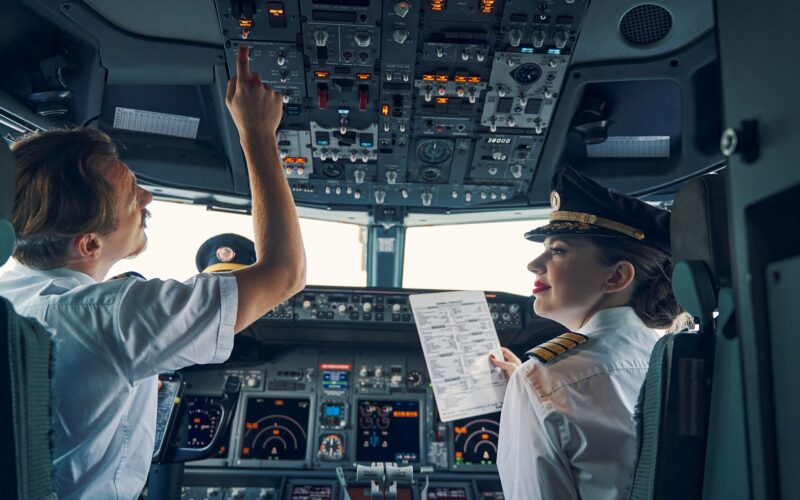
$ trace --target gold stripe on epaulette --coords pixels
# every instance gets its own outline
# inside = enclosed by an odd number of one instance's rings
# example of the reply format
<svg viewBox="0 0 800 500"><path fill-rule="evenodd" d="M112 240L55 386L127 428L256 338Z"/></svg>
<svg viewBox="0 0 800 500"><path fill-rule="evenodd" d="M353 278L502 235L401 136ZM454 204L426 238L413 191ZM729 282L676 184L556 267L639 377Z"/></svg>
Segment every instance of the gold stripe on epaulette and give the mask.
<svg viewBox="0 0 800 500"><path fill-rule="evenodd" d="M562 354L568 350L568 349L561 345L551 341L549 341L539 345L543 347L556 353L557 355Z"/></svg>
<svg viewBox="0 0 800 500"><path fill-rule="evenodd" d="M218 263L210 265L203 269L202 273L208 273L230 271L237 270L247 266L243 264L230 262L226 263Z"/></svg>
<svg viewBox="0 0 800 500"><path fill-rule="evenodd" d="M556 354L546 349L539 347L535 347L526 353L535 357L544 363L546 363L552 359L556 357Z"/></svg>
<svg viewBox="0 0 800 500"><path fill-rule="evenodd" d="M553 338L550 342L559 344L566 349L571 349L578 345L576 341L560 336L559 337Z"/></svg>
<svg viewBox="0 0 800 500"><path fill-rule="evenodd" d="M549 221L568 221L597 226L619 232L627 235L642 241L645 237L645 232L622 223L596 216L597 215L587 213L563 211L553 211L549 217Z"/></svg>
<svg viewBox="0 0 800 500"><path fill-rule="evenodd" d="M559 336L559 338L563 338L568 339L580 344L588 340L588 337L582 334L571 332L567 332Z"/></svg>

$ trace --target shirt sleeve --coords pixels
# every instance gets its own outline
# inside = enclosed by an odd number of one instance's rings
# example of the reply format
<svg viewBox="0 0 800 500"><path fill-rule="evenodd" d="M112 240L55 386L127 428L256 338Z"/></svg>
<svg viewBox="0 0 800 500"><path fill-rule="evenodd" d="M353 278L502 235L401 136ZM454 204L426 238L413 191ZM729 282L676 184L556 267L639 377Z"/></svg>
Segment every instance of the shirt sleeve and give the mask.
<svg viewBox="0 0 800 500"><path fill-rule="evenodd" d="M519 369L512 376L506 390L501 417L498 456L498 468L505 497L511 500L521 500L578 499L568 461L561 448L562 420L560 415L548 408L535 392L526 376L527 370Z"/></svg>
<svg viewBox="0 0 800 500"><path fill-rule="evenodd" d="M173 280L142 280L134 279L121 290L117 298L114 330L118 336L121 364L131 382L167 371L175 370L195 364L221 363L228 358L232 350L238 302L238 290L235 275L221 274L200 274L183 283Z"/></svg>

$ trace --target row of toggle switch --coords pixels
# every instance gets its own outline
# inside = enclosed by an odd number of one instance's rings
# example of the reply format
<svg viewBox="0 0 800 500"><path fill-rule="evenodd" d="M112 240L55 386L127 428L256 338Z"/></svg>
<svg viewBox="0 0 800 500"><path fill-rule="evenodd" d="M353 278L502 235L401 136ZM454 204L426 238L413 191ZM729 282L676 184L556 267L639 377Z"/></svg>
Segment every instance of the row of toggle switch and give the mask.
<svg viewBox="0 0 800 500"><path fill-rule="evenodd" d="M324 189L325 194L346 195L352 195L354 199L359 200L363 197L362 191L351 186L342 187L341 185L326 185ZM482 200L508 200L507 192L486 191L478 191L477 196ZM433 199L433 193L429 190L423 190L420 194L420 200L424 206L431 206ZM378 188L373 191L374 200L376 204L380 205L384 203L386 198L386 190ZM397 190L403 199L408 199L411 195L407 188L401 187ZM474 195L470 190L463 193L465 203L471 203ZM458 190L452 190L451 195L452 199L458 199L461 194ZM521 167L519 167L519 173L521 176Z"/></svg>

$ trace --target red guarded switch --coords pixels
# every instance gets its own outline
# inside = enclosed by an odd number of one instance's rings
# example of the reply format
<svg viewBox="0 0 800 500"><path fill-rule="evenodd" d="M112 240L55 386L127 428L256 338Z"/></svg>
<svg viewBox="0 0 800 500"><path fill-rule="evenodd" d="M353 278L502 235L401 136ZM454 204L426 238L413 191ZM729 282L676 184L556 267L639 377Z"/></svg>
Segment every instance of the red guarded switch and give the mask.
<svg viewBox="0 0 800 500"><path fill-rule="evenodd" d="M365 85L360 85L358 88L358 105L360 111L366 111L368 107L369 95L369 87Z"/></svg>
<svg viewBox="0 0 800 500"><path fill-rule="evenodd" d="M328 89L326 83L319 83L317 86L317 94L318 108L323 109L327 108L328 102Z"/></svg>

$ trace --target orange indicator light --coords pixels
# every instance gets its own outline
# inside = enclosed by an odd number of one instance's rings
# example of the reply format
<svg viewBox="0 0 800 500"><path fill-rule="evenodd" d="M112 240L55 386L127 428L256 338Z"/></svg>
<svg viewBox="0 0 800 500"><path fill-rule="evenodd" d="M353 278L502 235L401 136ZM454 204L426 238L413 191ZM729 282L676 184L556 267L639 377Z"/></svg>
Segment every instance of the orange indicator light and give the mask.
<svg viewBox="0 0 800 500"><path fill-rule="evenodd" d="M437 103L435 104L447 104L449 100L449 98L445 97L437 97L435 102Z"/></svg>
<svg viewBox="0 0 800 500"><path fill-rule="evenodd" d="M277 400L276 399L275 404L277 406L283 406L284 404L284 400L279 400L281 399Z"/></svg>
<svg viewBox="0 0 800 500"><path fill-rule="evenodd" d="M284 15L284 11L283 9L275 8L270 8L268 11L271 16L280 17Z"/></svg>
<svg viewBox="0 0 800 500"><path fill-rule="evenodd" d="M280 430L278 429L273 429L272 431L272 435L275 436L279 436L280 434Z"/></svg>
<svg viewBox="0 0 800 500"><path fill-rule="evenodd" d="M300 164L302 165L307 163L307 159L304 157L286 157L283 161L287 164ZM276 404L278 404L277 401ZM281 403L282 405L282 400Z"/></svg>
<svg viewBox="0 0 800 500"><path fill-rule="evenodd" d="M383 104L385 105L381 105L380 111L382 116L389 116L390 112L390 110L389 105Z"/></svg>
<svg viewBox="0 0 800 500"><path fill-rule="evenodd" d="M358 73L356 76L357 80L363 81L367 81L371 80L371 74L367 73Z"/></svg>
<svg viewBox="0 0 800 500"><path fill-rule="evenodd" d="M480 9L482 13L489 14L493 12L494 8L495 0L481 0L480 5Z"/></svg>
<svg viewBox="0 0 800 500"><path fill-rule="evenodd" d="M430 0L430 7L432 11L442 11L446 9L447 0Z"/></svg>
<svg viewBox="0 0 800 500"><path fill-rule="evenodd" d="M485 433L484 432L481 436L482 439L484 440L488 440L489 438L489 434Z"/></svg>
<svg viewBox="0 0 800 500"><path fill-rule="evenodd" d="M470 83L480 83L481 79L479 76L469 76L466 80Z"/></svg>
<svg viewBox="0 0 800 500"><path fill-rule="evenodd" d="M457 75L454 77L454 81L458 83L463 83L467 82L467 77L462 75Z"/></svg>
<svg viewBox="0 0 800 500"><path fill-rule="evenodd" d="M448 80L448 76L446 75L437 75L436 77L436 81L439 82L447 82Z"/></svg>
<svg viewBox="0 0 800 500"><path fill-rule="evenodd" d="M316 71L314 74L316 78L323 79L328 78L330 73L327 71Z"/></svg>
<svg viewBox="0 0 800 500"><path fill-rule="evenodd" d="M250 28L254 26L254 22L253 20L243 19L239 19L238 22L240 27L246 28Z"/></svg>
<svg viewBox="0 0 800 500"><path fill-rule="evenodd" d="M434 81L435 78L434 75L430 74L423 74L422 79L424 81Z"/></svg>
<svg viewBox="0 0 800 500"><path fill-rule="evenodd" d="M196 424L200 424L201 423L201 419L199 418L194 418L193 422Z"/></svg>

